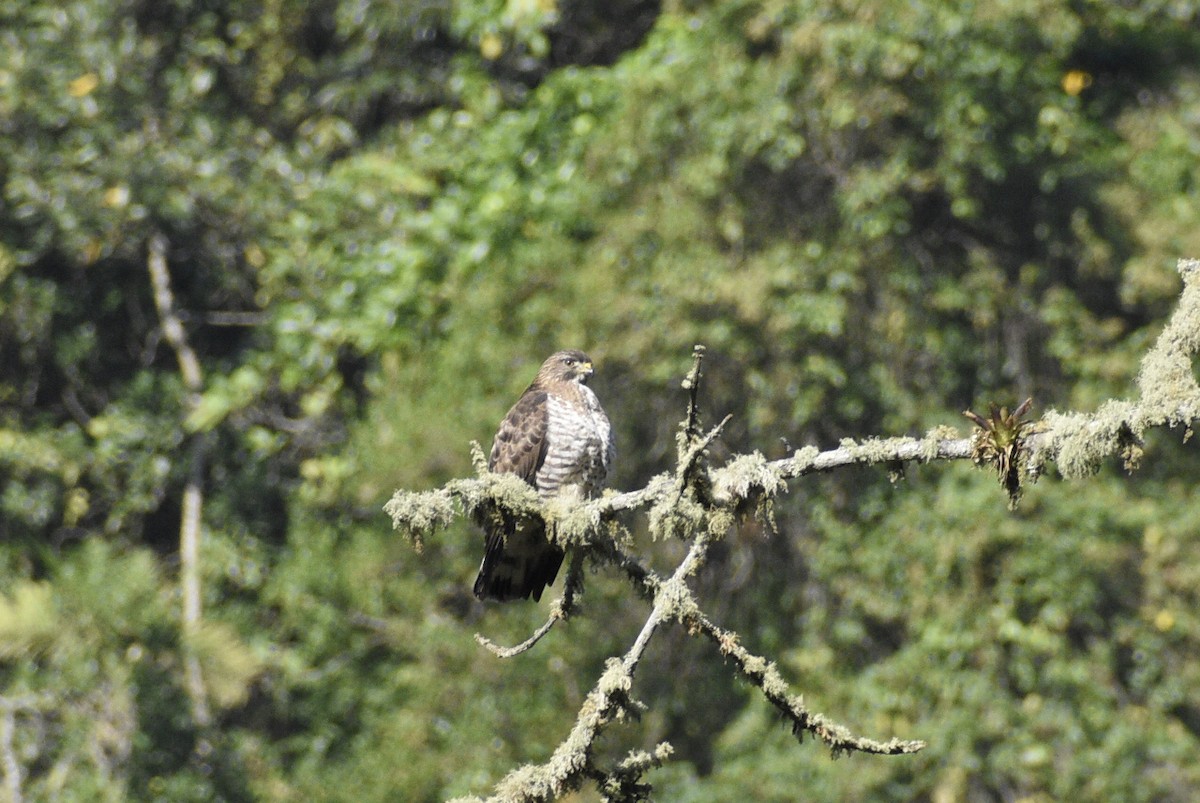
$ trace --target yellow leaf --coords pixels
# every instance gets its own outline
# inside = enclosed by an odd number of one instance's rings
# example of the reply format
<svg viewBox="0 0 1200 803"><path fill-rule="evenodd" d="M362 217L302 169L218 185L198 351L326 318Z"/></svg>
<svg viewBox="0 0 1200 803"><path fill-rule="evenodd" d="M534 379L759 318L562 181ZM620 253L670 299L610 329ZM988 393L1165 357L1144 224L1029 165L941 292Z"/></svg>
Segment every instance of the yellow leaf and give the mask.
<svg viewBox="0 0 1200 803"><path fill-rule="evenodd" d="M245 248L244 252L244 256L248 264L255 268L261 268L266 264L267 258L266 254L262 248L254 243Z"/></svg>
<svg viewBox="0 0 1200 803"><path fill-rule="evenodd" d="M1164 632L1168 631L1173 628L1175 621L1175 617L1171 611L1163 609L1159 611L1154 618L1154 625L1159 631Z"/></svg>
<svg viewBox="0 0 1200 803"><path fill-rule="evenodd" d="M68 92L72 97L81 98L86 96L96 89L99 84L99 77L94 73L90 72L82 75L72 80L68 85Z"/></svg>
<svg viewBox="0 0 1200 803"><path fill-rule="evenodd" d="M1079 95L1083 90L1091 86L1093 79L1092 74L1079 70L1071 70L1064 75L1062 81L1062 88L1068 95L1075 96Z"/></svg>
<svg viewBox="0 0 1200 803"><path fill-rule="evenodd" d="M503 43L499 36L493 33L488 33L483 36L480 41L480 50L481 54L485 59L494 60L498 58L503 52Z"/></svg>

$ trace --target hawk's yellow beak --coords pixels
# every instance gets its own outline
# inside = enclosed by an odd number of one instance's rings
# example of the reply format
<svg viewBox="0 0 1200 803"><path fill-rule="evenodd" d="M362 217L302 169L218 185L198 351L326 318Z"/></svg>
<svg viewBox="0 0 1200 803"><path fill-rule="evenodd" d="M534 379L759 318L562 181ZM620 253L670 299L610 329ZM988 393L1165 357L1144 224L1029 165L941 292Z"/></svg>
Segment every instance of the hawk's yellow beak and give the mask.
<svg viewBox="0 0 1200 803"><path fill-rule="evenodd" d="M590 362L584 362L580 364L579 369L585 376L590 376L594 374L593 364Z"/></svg>

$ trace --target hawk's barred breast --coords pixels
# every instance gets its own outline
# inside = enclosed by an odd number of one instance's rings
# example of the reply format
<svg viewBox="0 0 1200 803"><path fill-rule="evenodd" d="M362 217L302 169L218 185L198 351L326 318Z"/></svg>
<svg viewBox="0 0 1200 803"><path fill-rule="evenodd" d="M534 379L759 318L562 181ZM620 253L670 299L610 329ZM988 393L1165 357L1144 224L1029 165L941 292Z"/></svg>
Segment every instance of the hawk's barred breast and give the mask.
<svg viewBox="0 0 1200 803"><path fill-rule="evenodd" d="M542 465L537 473L536 486L542 496L551 496L571 485L578 485L583 497L596 496L602 488L613 458L614 449L610 424L593 391L585 386L577 385L571 388L581 397L577 400L551 394L547 400L547 441L549 445Z"/></svg>

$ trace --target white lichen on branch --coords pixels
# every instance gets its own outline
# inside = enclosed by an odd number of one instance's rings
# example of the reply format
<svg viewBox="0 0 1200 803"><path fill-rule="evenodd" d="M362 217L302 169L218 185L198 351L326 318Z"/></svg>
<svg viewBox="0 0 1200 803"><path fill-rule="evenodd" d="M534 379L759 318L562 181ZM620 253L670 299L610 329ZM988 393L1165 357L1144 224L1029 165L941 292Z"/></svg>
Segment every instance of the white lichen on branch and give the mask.
<svg viewBox="0 0 1200 803"><path fill-rule="evenodd" d="M1177 309L1151 350L1142 361L1138 382L1140 394L1137 415L1130 423L1133 433L1139 434L1149 427L1163 425L1188 425L1200 415L1200 389L1191 358L1200 352L1200 259L1180 260L1178 269L1183 279L1184 287Z"/></svg>

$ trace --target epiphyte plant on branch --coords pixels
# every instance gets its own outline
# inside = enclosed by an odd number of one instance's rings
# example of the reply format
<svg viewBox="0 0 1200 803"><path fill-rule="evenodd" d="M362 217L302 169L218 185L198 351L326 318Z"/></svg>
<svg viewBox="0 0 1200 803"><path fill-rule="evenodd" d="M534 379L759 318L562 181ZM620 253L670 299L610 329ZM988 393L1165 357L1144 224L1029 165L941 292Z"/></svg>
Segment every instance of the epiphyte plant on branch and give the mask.
<svg viewBox="0 0 1200 803"><path fill-rule="evenodd" d="M963 415L980 427L976 434L974 459L977 464L989 464L994 465L1001 482L1008 493L1011 507L1015 508L1021 493L1022 440L1029 423L1023 419L1033 405L1033 398L1027 398L1010 414L1007 407L999 407L994 403L989 404L989 417L985 418L972 411L964 411Z"/></svg>
<svg viewBox="0 0 1200 803"><path fill-rule="evenodd" d="M636 718L641 706L630 694L634 677L649 642L663 625L679 624L688 635L705 639L787 720L798 739L809 733L827 745L835 756L847 752L893 755L919 752L924 742L862 737L807 706L801 696L792 691L771 660L744 649L737 633L722 628L702 610L688 584L714 545L748 514L772 524L772 501L787 490L789 480L853 465L894 465L939 460L970 460L995 466L1012 505L1019 498L1022 481L1037 479L1051 461L1068 480L1088 477L1110 456L1123 456L1127 467L1135 468L1143 432L1154 427L1190 426L1200 415L1200 389L1191 360L1200 350L1200 260L1179 261L1184 286L1178 307L1141 364L1135 397L1108 401L1093 413L1048 411L1038 422L1024 421L1032 403L1026 400L1011 413L993 408L988 418L967 412L978 428L969 438L950 427L937 427L921 438L899 437L844 441L835 449L802 448L787 458L769 461L759 452L734 456L719 468L710 464L708 450L729 418L706 431L700 425L699 404L704 348L698 345L683 386L688 392L688 410L677 437L676 467L652 479L642 489L592 498L542 499L534 488L514 474L489 472L481 450L475 445L477 477L452 480L439 489L423 492L397 491L385 507L396 529L409 536L419 551L424 538L463 514L545 521L548 541L571 557L561 597L552 603L548 619L525 643L505 649L477 635L478 641L503 659L531 649L559 620L573 615L582 586L584 561L611 567L626 577L635 592L653 603L640 632L623 655L611 657L581 706L573 728L543 764L519 767L499 782L491 794L495 800L546 801L591 783L607 800L638 800L650 793L644 775L670 758L671 746L662 742L652 752L634 751L608 767L599 765L592 746L612 723ZM631 539L621 517L643 509L651 536L685 540L689 549L668 577L649 569L631 549Z"/></svg>

